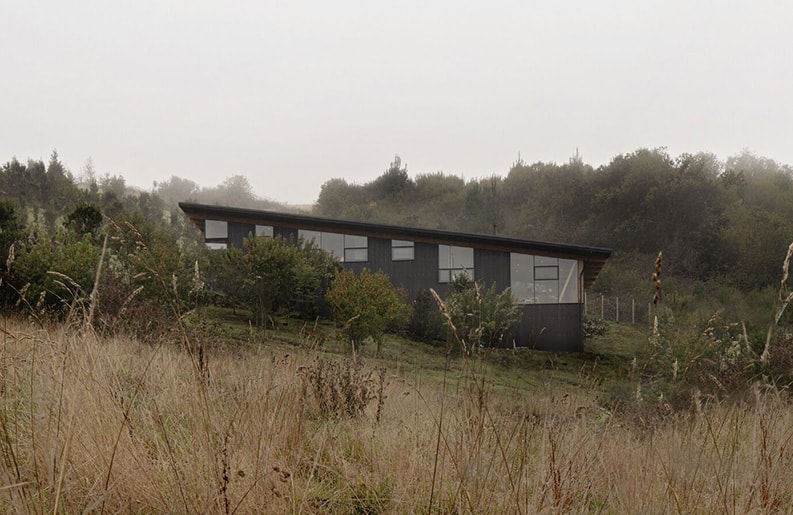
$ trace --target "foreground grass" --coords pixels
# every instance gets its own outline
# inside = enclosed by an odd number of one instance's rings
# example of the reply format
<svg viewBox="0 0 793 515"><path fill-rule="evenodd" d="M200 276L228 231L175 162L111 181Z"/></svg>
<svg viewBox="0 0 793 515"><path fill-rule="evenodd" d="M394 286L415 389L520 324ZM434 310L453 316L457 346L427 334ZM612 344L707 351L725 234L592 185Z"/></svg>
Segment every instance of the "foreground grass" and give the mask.
<svg viewBox="0 0 793 515"><path fill-rule="evenodd" d="M632 513L790 512L793 508L789 482L793 469L793 411L781 394L758 392L753 405L717 404L686 415L669 415L652 430L641 430L597 407L598 373L590 363L585 373L569 374L579 363L553 363L521 382L524 368L500 362L491 367L458 359L450 369L418 366L445 356L422 358L394 343L382 361L368 359L367 367L387 367L382 393L376 375L356 374L350 364L337 379L369 390L365 412L353 417L329 409L312 374L319 360L334 361L333 356L303 347L267 344L209 347L209 383L200 381L186 352L178 346L144 344L124 338L103 339L61 327L43 329L0 318L0 456L0 510L4 512L107 512L274 513L538 513L579 512Z"/></svg>

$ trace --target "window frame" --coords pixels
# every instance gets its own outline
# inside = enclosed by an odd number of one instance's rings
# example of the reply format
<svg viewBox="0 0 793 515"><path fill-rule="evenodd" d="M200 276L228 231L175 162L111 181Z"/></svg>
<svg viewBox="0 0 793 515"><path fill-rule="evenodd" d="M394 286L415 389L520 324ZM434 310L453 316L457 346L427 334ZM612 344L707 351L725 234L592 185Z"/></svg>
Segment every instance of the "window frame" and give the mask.
<svg viewBox="0 0 793 515"><path fill-rule="evenodd" d="M415 261L415 242L408 240L396 240L392 239L391 244L392 254L391 252L392 261ZM398 252L406 249L410 249L409 257L397 257Z"/></svg>
<svg viewBox="0 0 793 515"><path fill-rule="evenodd" d="M350 263L355 263L368 262L368 237L366 236L343 234L343 262Z"/></svg>
<svg viewBox="0 0 793 515"><path fill-rule="evenodd" d="M438 244L438 284L446 284L450 283L461 274L465 274L470 280L475 280L475 255L473 247L466 247L442 244ZM466 267L464 262L460 267L455 259L455 249L465 254L470 253L470 268ZM448 256L447 263L442 263L443 255L443 248L449 249L446 252Z"/></svg>

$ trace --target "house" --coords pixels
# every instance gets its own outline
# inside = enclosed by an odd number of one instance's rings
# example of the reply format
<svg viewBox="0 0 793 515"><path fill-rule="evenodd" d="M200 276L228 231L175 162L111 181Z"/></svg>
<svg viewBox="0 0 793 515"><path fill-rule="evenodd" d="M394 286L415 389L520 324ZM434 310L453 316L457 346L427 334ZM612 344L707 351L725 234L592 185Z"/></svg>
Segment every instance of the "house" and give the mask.
<svg viewBox="0 0 793 515"><path fill-rule="evenodd" d="M521 321L512 339L506 345L554 351L583 351L583 291L592 285L611 254L611 249L539 242L496 236L404 227L374 223L337 220L305 215L189 203L178 204L186 216L202 231L207 245L214 248L242 247L243 239L250 234L312 239L322 248L337 257L345 268L358 272L364 268L385 273L395 286L404 287L412 300L421 291L433 288L442 296L449 291L449 282L458 274L463 273L488 285L495 283L498 289L509 287L520 305Z"/></svg>

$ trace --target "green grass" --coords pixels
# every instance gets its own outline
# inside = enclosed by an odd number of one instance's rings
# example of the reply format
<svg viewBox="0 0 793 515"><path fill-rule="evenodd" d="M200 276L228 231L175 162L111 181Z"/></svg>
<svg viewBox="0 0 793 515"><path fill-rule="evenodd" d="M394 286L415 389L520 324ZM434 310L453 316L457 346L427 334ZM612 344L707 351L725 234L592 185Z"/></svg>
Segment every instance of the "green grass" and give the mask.
<svg viewBox="0 0 793 515"><path fill-rule="evenodd" d="M446 342L422 343L400 335L386 334L380 355L376 355L376 346L370 342L361 347L360 355L372 364L386 366L393 375L426 383L442 384L445 380L447 387L456 388L472 374L466 367L474 367L478 377L483 377L495 391L520 394L542 392L561 395L583 390L596 394L628 382L632 360L647 341L647 329L642 325L608 323L606 335L586 339L583 353L557 353L524 349L488 349L472 360L467 361L460 356L459 348L453 345L448 357ZM324 319L310 321L287 317L277 317L267 329L251 326L243 311L224 308L208 307L203 311L208 321L207 325L215 329L215 335L224 345L263 346L286 351L295 346L308 347L326 354L345 356L352 354L349 343L338 338L332 322Z"/></svg>

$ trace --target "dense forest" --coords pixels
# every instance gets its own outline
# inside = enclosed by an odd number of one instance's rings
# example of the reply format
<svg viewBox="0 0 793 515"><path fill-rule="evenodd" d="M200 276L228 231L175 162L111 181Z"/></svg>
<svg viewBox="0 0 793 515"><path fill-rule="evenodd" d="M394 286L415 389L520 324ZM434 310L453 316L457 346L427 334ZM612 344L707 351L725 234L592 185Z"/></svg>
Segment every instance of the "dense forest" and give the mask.
<svg viewBox="0 0 793 515"><path fill-rule="evenodd" d="M776 283L788 245L793 239L793 168L746 152L721 162L710 153L672 157L663 149L640 149L632 153L616 156L609 164L595 169L576 155L564 164L516 161L506 175L469 180L439 172L419 174L412 178L398 156L381 176L366 184L350 184L343 179L330 179L323 186L314 210L321 215L443 229L488 233L535 240L602 246L615 249L612 266L629 271L649 271L657 253L663 251L666 275L700 282L716 279L746 291ZM606 274L611 284L601 280L600 289L633 290L637 285Z"/></svg>
<svg viewBox="0 0 793 515"><path fill-rule="evenodd" d="M576 155L564 164L538 162L530 164L518 158L506 174L468 180L443 172L411 174L398 155L386 170L366 184L352 184L339 177L324 182L313 214L356 220L369 220L404 225L495 234L535 240L602 246L614 249L614 256L595 288L603 293L640 295L651 285L647 279L657 252L664 251L664 274L697 285L718 283L746 293L778 284L780 264L793 237L793 168L746 151L723 162L710 153L672 157L664 149L642 149L616 157L608 164L594 169ZM89 161L75 177L53 152L48 161L11 159L0 167L0 251L6 256L13 240L33 241L43 234L54 235L69 224L83 234L105 219L149 227L175 248L198 242L196 231L187 224L176 204L182 200L276 210L289 209L271 200L258 198L244 176L231 176L216 187L203 188L191 180L173 176L145 192L127 187L123 176L98 175Z"/></svg>

